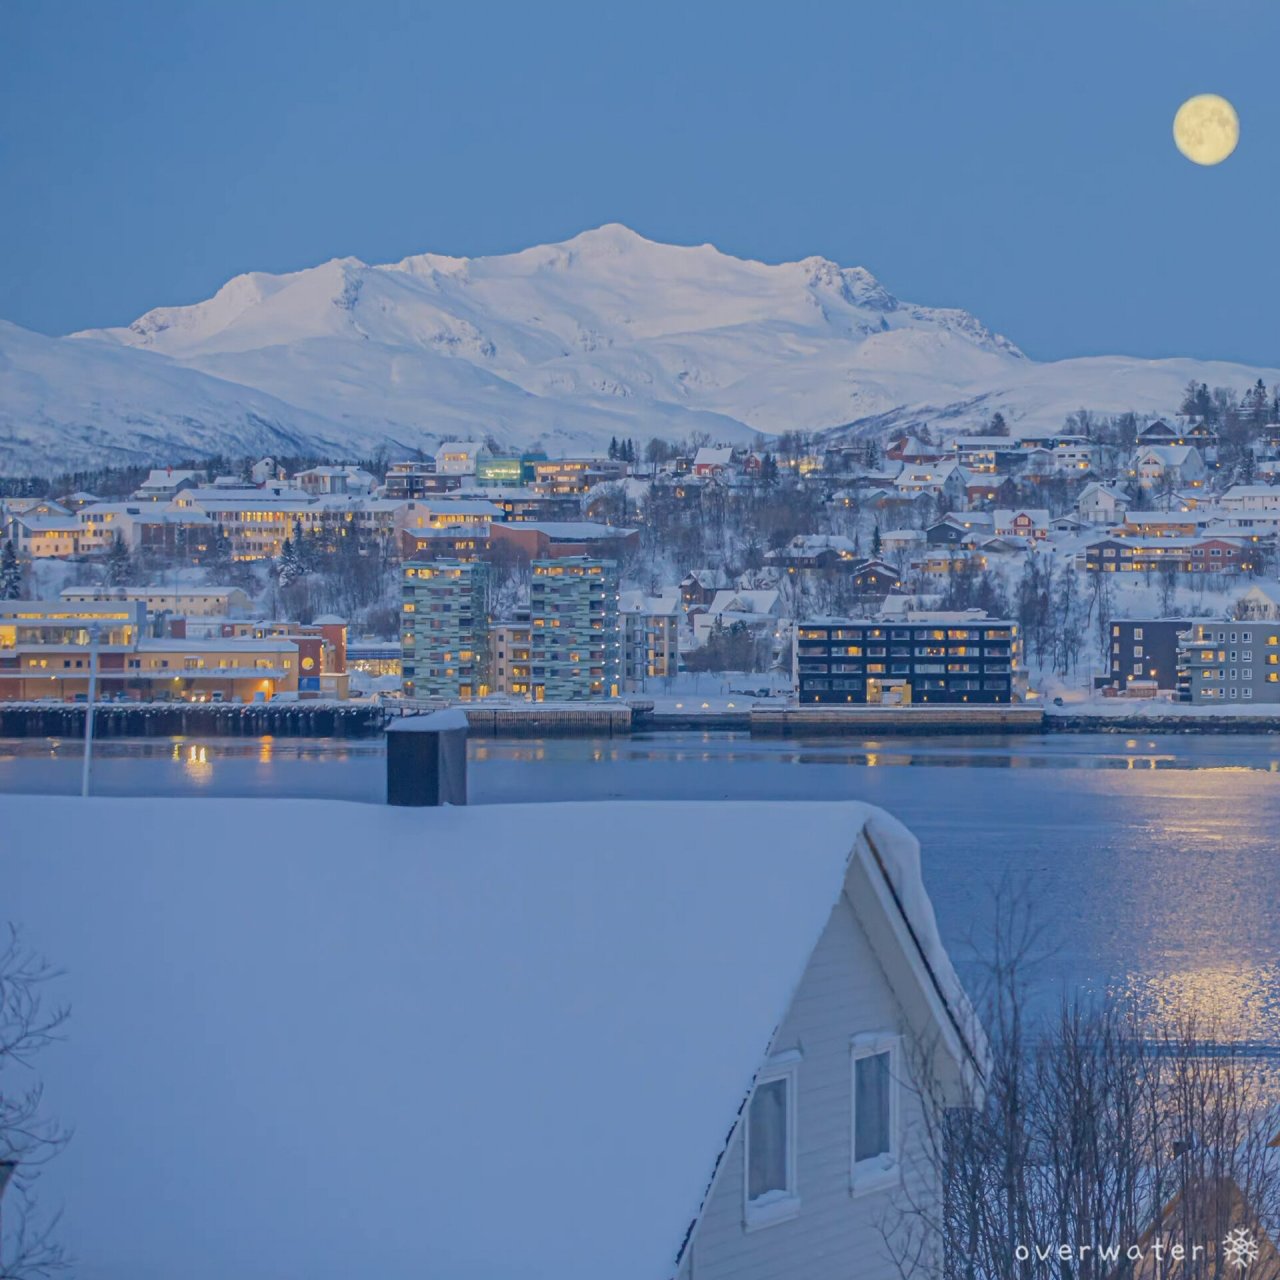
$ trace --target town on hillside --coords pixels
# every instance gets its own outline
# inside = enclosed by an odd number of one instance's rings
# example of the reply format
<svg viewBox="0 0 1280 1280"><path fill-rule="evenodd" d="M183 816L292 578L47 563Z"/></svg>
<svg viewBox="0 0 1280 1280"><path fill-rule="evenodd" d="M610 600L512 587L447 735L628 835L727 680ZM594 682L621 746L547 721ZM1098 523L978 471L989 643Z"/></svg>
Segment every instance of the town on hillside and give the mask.
<svg viewBox="0 0 1280 1280"><path fill-rule="evenodd" d="M444 441L433 455L407 460L228 459L2 482L0 504L0 698L26 702L86 700L93 648L97 697L107 701L248 703L366 698L437 704L454 702L567 703L635 697L711 711L748 698L852 708L1035 704L1057 709L1117 698L1241 708L1279 705L1280 394L1259 383L1239 394L1192 383L1178 412L1152 420L1073 413L1058 434L1019 434L996 413L981 435L957 435L929 422L889 439L784 435L747 447L614 439L599 457L504 452L498 441Z"/></svg>

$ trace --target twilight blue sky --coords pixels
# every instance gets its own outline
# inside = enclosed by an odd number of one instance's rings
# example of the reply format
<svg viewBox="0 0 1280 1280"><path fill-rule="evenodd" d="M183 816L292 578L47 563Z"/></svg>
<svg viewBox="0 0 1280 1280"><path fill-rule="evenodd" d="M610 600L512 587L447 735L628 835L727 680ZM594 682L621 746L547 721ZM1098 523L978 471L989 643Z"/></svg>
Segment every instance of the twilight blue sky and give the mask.
<svg viewBox="0 0 1280 1280"><path fill-rule="evenodd" d="M1280 363L1280 269L1275 230L1280 202L1280 88L1270 67L1280 40L1280 5L1273 0L837 0L830 3L568 3L412 3L407 0L0 0L0 317L49 333L127 322L151 306L197 301L242 270L286 271L345 254L380 262L427 250L470 255L509 251L616 219L655 239L714 244L731 253L774 261L817 254L868 267L900 298L968 308L1039 358L1116 351ZM1243 141L1233 157L1214 170L1190 165L1172 147L1171 116L1185 96L1208 90L1230 97L1241 115Z"/></svg>

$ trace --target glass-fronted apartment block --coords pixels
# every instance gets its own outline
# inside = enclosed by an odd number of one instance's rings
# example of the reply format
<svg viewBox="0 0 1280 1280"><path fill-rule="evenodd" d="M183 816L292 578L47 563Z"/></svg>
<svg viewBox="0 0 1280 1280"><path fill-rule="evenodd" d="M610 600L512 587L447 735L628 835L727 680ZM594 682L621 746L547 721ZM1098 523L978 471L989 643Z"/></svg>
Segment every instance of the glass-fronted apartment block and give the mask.
<svg viewBox="0 0 1280 1280"><path fill-rule="evenodd" d="M530 596L530 693L534 701L575 700L618 696L622 683L618 596L618 572L616 562L585 557L533 560Z"/></svg>
<svg viewBox="0 0 1280 1280"><path fill-rule="evenodd" d="M1180 701L1203 705L1253 703L1280 704L1280 620L1258 621L1195 621L1179 639L1177 696Z"/></svg>
<svg viewBox="0 0 1280 1280"><path fill-rule="evenodd" d="M408 562L403 568L402 591L402 680L406 697L470 700L488 692L486 684L488 566L482 562L433 560Z"/></svg>
<svg viewBox="0 0 1280 1280"><path fill-rule="evenodd" d="M926 615L901 624L827 619L799 623L796 634L796 682L800 704L981 703L1009 703L1021 694L1018 626L1014 622L957 615Z"/></svg>
<svg viewBox="0 0 1280 1280"><path fill-rule="evenodd" d="M536 476L536 463L547 461L545 453L528 453L520 455L499 455L478 459L476 466L476 483L482 486L521 486L532 483Z"/></svg>

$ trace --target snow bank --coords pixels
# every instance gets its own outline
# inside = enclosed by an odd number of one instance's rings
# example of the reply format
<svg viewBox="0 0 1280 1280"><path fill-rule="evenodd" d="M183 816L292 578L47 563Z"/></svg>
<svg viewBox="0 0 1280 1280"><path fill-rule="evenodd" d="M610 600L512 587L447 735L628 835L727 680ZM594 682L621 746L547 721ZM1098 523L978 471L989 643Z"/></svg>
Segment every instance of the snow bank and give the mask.
<svg viewBox="0 0 1280 1280"><path fill-rule="evenodd" d="M72 1145L46 1172L43 1203L64 1208L63 1232L85 1278L443 1276L487 1280L655 1280L669 1271L742 1101L839 893L858 831L867 823L934 967L950 975L920 880L916 842L890 817L860 804L619 803L522 805L410 810L309 801L207 800L196 810L175 800L89 800L0 797L0 869L7 917L66 975L57 984L73 1006L69 1034L43 1060L48 1110L76 1130Z"/></svg>

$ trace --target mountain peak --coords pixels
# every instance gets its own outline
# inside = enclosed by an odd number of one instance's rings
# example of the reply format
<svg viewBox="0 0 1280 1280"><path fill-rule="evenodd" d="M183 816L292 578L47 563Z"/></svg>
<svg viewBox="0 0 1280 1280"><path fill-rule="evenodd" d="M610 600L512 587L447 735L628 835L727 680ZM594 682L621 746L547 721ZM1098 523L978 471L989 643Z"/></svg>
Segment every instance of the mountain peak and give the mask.
<svg viewBox="0 0 1280 1280"><path fill-rule="evenodd" d="M560 242L475 259L424 253L387 266L342 257L294 273L237 275L203 303L152 310L129 327L49 340L0 325L0 465L32 468L43 456L39 438L54 441L67 464L111 457L153 461L204 453L299 452L318 447L331 456L433 446L444 434L467 439L492 434L511 446L566 452L596 448L611 436L680 438L703 432L725 443L790 429L869 432L934 420L948 430L982 425L997 406L1019 428L1058 426L1069 411L1168 413L1189 377L1215 385L1248 385L1261 371L1224 365L1111 359L1037 364L966 311L901 302L866 267L843 267L823 256L767 264L702 245L666 245L613 221Z"/></svg>
<svg viewBox="0 0 1280 1280"><path fill-rule="evenodd" d="M622 223L610 222L583 231L561 243L561 247L572 249L580 252L619 253L632 251L638 248L652 246L656 244Z"/></svg>

